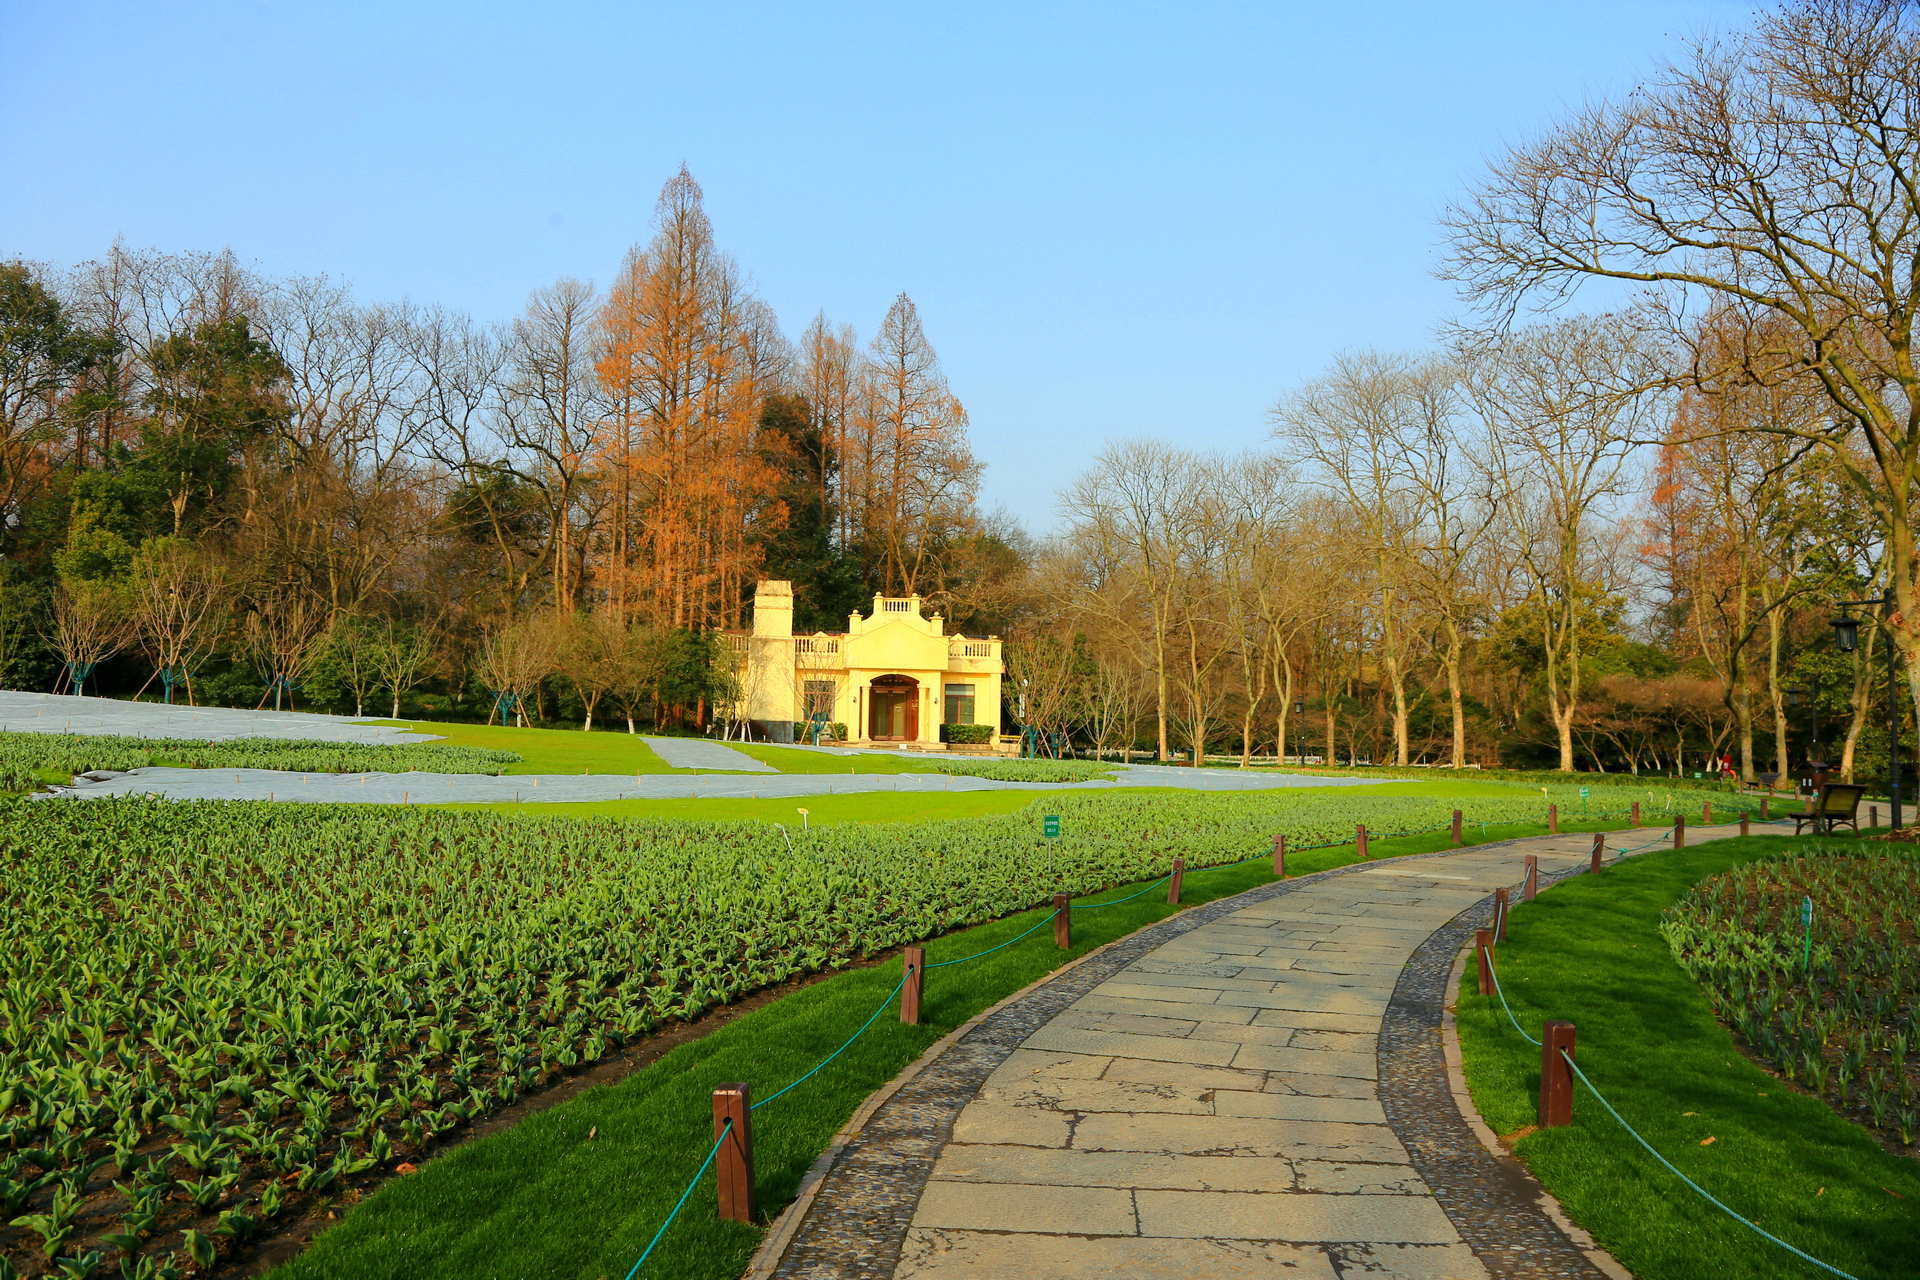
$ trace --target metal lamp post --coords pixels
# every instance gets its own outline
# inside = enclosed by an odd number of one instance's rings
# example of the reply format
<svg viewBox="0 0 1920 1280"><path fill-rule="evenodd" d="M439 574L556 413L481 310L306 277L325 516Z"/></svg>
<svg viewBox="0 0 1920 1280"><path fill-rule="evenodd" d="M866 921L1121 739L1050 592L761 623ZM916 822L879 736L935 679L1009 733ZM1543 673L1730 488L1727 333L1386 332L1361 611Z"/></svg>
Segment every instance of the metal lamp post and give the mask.
<svg viewBox="0 0 1920 1280"><path fill-rule="evenodd" d="M1897 648L1890 633L1887 638L1888 671L1889 755L1888 795L1891 814L1891 828L1897 830L1902 826L1900 769L1900 730L1897 691ZM1890 587L1880 599L1835 602L1843 613L1829 621L1834 630L1836 646L1843 652L1851 653L1857 651L1859 620L1847 612L1850 608L1881 606L1889 617L1894 603Z"/></svg>

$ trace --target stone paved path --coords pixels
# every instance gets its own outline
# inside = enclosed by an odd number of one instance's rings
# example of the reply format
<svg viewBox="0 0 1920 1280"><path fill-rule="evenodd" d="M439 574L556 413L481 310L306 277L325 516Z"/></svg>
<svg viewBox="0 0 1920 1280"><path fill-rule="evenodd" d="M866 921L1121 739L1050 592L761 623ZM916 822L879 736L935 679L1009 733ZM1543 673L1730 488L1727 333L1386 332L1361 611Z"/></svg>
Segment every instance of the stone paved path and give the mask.
<svg viewBox="0 0 1920 1280"><path fill-rule="evenodd" d="M656 736L643 736L641 740L672 768L681 768L778 773L774 767L722 743L704 739Z"/></svg>
<svg viewBox="0 0 1920 1280"><path fill-rule="evenodd" d="M880 1109L826 1177L772 1274L818 1280L890 1276L902 1280L1047 1280L1099 1276L1229 1280L1370 1276L1473 1280L1489 1276L1600 1276L1593 1262L1535 1205L1516 1168L1481 1149L1452 1105L1439 1052L1439 996L1457 950L1494 887L1519 883L1523 853L1539 855L1543 878L1585 864L1592 836L1537 839L1356 868L1269 886L1174 917L1047 983L977 1026ZM1610 837L1610 850L1652 838L1649 832ZM1690 843L1738 832L1720 828L1688 833Z"/></svg>

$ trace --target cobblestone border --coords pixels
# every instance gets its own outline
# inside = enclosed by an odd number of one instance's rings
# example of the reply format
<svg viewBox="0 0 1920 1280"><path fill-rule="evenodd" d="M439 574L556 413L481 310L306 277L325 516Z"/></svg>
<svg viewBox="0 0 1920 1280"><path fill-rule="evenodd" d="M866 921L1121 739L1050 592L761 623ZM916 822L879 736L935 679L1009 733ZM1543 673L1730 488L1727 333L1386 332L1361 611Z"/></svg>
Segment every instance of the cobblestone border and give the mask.
<svg viewBox="0 0 1920 1280"><path fill-rule="evenodd" d="M1540 1205L1541 1188L1514 1159L1497 1157L1483 1146L1459 1107L1448 1076L1441 1035L1445 996L1457 957L1478 929L1491 926L1495 898L1489 894L1430 935L1414 952L1401 972L1382 1022L1378 1045L1378 1093L1389 1125L1408 1152L1411 1162L1457 1231L1493 1277L1505 1280L1607 1280L1607 1276ZM1577 866L1540 877L1541 889L1586 870Z"/></svg>

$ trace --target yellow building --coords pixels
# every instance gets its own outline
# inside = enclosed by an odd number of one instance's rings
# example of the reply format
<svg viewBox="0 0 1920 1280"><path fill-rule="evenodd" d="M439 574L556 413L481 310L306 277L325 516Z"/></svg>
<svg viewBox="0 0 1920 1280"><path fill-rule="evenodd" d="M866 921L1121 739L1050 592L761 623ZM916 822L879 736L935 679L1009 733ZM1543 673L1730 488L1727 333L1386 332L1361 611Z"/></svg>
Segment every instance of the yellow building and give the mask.
<svg viewBox="0 0 1920 1280"><path fill-rule="evenodd" d="M773 741L791 741L794 727L821 715L828 724L842 724L852 745L899 745L941 750L943 724L978 724L992 727L988 743L998 741L1000 708L1001 640L946 635L941 615L923 616L920 597L894 598L876 595L870 615L851 614L845 634L793 635L791 582L771 580L757 584L751 632L731 638L740 662L739 676L746 713Z"/></svg>

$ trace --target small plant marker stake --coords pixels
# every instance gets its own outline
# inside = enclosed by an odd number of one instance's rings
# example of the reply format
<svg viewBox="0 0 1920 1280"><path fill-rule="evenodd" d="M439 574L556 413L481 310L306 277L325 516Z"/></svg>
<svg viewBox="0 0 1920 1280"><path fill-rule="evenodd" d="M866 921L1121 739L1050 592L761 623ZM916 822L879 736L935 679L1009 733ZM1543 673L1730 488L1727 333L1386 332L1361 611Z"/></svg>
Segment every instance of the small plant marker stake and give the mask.
<svg viewBox="0 0 1920 1280"><path fill-rule="evenodd" d="M1575 1024L1561 1020L1545 1020L1541 1037L1542 1057L1542 1073L1538 1115L1539 1128L1562 1127L1571 1124L1572 1073L1564 1054L1571 1057L1575 1050Z"/></svg>
<svg viewBox="0 0 1920 1280"><path fill-rule="evenodd" d="M1063 892L1054 894L1055 920L1054 918L1056 945L1062 949L1071 949L1070 911L1068 895Z"/></svg>
<svg viewBox="0 0 1920 1280"><path fill-rule="evenodd" d="M900 1021L907 1025L918 1025L920 1008L924 985L924 948L920 946L904 947L903 962L906 971L901 992Z"/></svg>
<svg viewBox="0 0 1920 1280"><path fill-rule="evenodd" d="M1180 898L1182 880L1185 867L1183 858L1174 858L1173 869L1169 880L1168 901L1169 905L1178 905Z"/></svg>
<svg viewBox="0 0 1920 1280"><path fill-rule="evenodd" d="M751 1223L755 1216L755 1188L752 1154L749 1086L744 1083L728 1083L715 1088L713 1095L714 1137L721 1142L716 1160L719 1212L720 1219Z"/></svg>
<svg viewBox="0 0 1920 1280"><path fill-rule="evenodd" d="M1462 810L1455 809L1452 814L1451 834L1453 847L1460 847L1462 843Z"/></svg>
<svg viewBox="0 0 1920 1280"><path fill-rule="evenodd" d="M1605 841L1604 833L1595 833L1593 840L1591 855L1590 873L1597 874L1601 873Z"/></svg>
<svg viewBox="0 0 1920 1280"><path fill-rule="evenodd" d="M1523 884L1523 898L1527 901L1535 901L1537 893L1538 867L1537 855L1525 855L1525 870Z"/></svg>
<svg viewBox="0 0 1920 1280"><path fill-rule="evenodd" d="M1813 914L1813 905L1810 895L1803 897L1802 910L1803 924L1805 928L1805 947L1803 961L1803 967L1806 972L1811 973L1811 938Z"/></svg>
<svg viewBox="0 0 1920 1280"><path fill-rule="evenodd" d="M1502 942L1506 941L1506 920L1508 912L1508 890L1505 886L1495 889L1495 942Z"/></svg>
<svg viewBox="0 0 1920 1280"><path fill-rule="evenodd" d="M1631 807L1631 826L1636 829L1640 827L1641 823L1640 814L1640 805L1638 801L1633 801Z"/></svg>
<svg viewBox="0 0 1920 1280"><path fill-rule="evenodd" d="M1557 805L1551 804L1548 807L1548 824L1550 834L1559 834L1559 830Z"/></svg>
<svg viewBox="0 0 1920 1280"><path fill-rule="evenodd" d="M1684 814L1677 814L1674 827L1673 847L1677 849L1684 847L1685 839L1685 819Z"/></svg>
<svg viewBox="0 0 1920 1280"><path fill-rule="evenodd" d="M1356 841L1359 860L1365 860L1369 859L1368 846L1368 833L1364 824L1359 824L1356 829Z"/></svg>
<svg viewBox="0 0 1920 1280"><path fill-rule="evenodd" d="M1490 929L1476 930L1475 941L1478 970L1478 987L1480 995L1487 996L1494 994L1490 956L1493 935Z"/></svg>
<svg viewBox="0 0 1920 1280"><path fill-rule="evenodd" d="M1273 873L1276 878L1284 879L1286 875L1285 864L1286 851L1285 846L1286 838L1284 833L1275 836L1273 847Z"/></svg>

